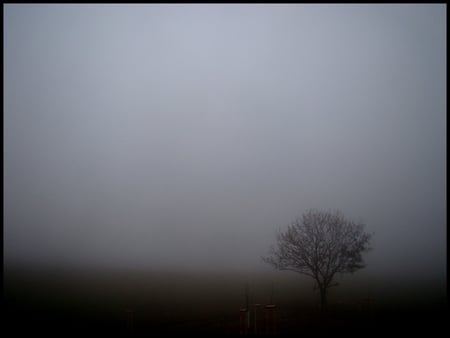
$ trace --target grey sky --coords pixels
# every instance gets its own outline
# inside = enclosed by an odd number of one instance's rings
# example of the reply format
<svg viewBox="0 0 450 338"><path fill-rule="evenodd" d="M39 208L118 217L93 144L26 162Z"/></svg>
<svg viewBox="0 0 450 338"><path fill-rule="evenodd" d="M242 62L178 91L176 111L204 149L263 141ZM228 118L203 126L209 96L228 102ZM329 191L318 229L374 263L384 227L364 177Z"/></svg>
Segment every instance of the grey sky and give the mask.
<svg viewBox="0 0 450 338"><path fill-rule="evenodd" d="M260 260L275 239L274 233L308 208L341 209L350 219L363 220L375 235L366 273L384 271L390 274L406 272L446 276L446 6L440 5L4 5L4 250L6 263L92 264L223 269L268 269Z"/></svg>

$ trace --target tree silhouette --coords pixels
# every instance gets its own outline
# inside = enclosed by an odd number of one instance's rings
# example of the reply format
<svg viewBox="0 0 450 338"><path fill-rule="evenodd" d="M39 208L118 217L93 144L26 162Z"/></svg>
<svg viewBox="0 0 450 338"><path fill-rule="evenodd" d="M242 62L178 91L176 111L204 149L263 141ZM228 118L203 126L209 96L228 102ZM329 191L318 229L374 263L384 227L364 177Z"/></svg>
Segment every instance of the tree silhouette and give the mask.
<svg viewBox="0 0 450 338"><path fill-rule="evenodd" d="M280 270L289 270L312 277L316 282L317 287L320 292L321 308L325 309L327 302L327 288L338 285L334 280L337 274L352 273L365 266L362 253L368 251L371 238L370 234L365 233L364 224L351 222L345 218L340 211L327 212L311 209L303 214L301 219L297 219L289 225L286 231L279 231L277 235L277 245L275 249L272 245L269 257L262 257L263 261Z"/></svg>

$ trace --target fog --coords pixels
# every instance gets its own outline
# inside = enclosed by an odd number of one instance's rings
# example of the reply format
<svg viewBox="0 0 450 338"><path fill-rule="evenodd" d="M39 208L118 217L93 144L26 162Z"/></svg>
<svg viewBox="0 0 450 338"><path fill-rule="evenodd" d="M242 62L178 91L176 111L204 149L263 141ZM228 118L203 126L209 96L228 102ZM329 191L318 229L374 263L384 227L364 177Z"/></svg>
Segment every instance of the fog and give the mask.
<svg viewBox="0 0 450 338"><path fill-rule="evenodd" d="M366 255L367 268L355 275L381 278L446 279L446 5L12 5L4 5L4 158L4 262L6 268L22 264L28 266L134 267L138 268L203 271L271 271L261 260L275 241L275 233L310 208L342 211L348 218L365 223L373 238L373 250Z"/></svg>

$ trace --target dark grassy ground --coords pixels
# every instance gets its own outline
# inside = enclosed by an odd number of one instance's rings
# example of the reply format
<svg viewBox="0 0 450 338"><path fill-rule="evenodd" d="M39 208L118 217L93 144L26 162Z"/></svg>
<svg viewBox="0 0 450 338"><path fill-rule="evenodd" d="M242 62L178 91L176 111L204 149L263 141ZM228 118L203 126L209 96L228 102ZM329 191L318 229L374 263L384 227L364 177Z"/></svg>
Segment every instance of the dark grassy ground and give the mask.
<svg viewBox="0 0 450 338"><path fill-rule="evenodd" d="M73 269L41 269L31 270L11 269L5 271L3 295L4 321L3 329L11 336L43 334L47 336L81 336L100 335L104 337L124 337L132 335L146 337L154 335L166 336L181 335L239 335L239 310L244 304L244 285L249 276L227 273L204 274L120 270L112 271L84 271ZM446 300L438 293L418 288L402 298L388 293L374 297L365 302L357 291L330 294L330 304L326 314L321 313L316 304L317 296L307 284L297 283L292 275L272 275L256 274L251 277L250 303L258 302L263 305L269 303L271 282L275 283L274 303L276 303L276 330L278 335L296 335L304 337L344 335L357 337L393 334L421 334L429 336L443 336L442 330L447 330L447 313ZM260 329L265 329L261 311L258 323ZM427 297L422 296L429 292Z"/></svg>

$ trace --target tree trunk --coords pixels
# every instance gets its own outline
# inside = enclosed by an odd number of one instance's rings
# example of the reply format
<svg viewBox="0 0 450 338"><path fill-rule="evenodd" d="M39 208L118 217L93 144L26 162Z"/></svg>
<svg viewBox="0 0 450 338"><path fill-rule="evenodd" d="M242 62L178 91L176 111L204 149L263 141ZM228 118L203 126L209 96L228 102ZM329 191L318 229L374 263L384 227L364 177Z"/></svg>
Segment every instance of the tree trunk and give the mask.
<svg viewBox="0 0 450 338"><path fill-rule="evenodd" d="M327 297L326 293L327 289L324 287L320 287L319 290L320 290L321 304L321 308L322 312L324 312L327 306Z"/></svg>

